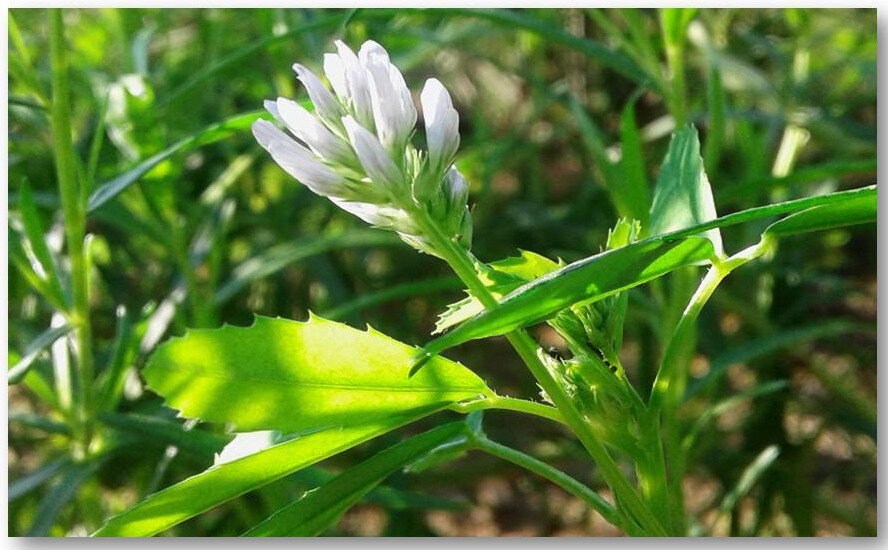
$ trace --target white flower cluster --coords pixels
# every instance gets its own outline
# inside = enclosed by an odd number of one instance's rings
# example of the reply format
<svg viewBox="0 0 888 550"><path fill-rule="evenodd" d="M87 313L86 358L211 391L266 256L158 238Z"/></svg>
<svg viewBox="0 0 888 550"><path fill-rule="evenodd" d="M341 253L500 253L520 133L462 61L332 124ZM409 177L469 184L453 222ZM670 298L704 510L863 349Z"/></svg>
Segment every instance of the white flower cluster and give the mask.
<svg viewBox="0 0 888 550"><path fill-rule="evenodd" d="M284 170L317 194L327 197L340 207L373 225L397 231L405 241L422 251L436 253L424 235L416 213L426 214L451 238L468 248L471 241L471 218L467 206L468 184L452 164L459 143L458 115L444 86L436 79L427 80L420 96L425 122L427 153L417 150L410 142L418 115L409 90L400 71L391 63L388 53L377 42L365 41L357 54L341 41L336 41L337 53L324 54L324 69L332 91L310 70L298 63L293 66L314 107L313 113L286 97L266 102L265 107L293 136L287 134L270 121L260 120L253 124L253 135Z"/></svg>

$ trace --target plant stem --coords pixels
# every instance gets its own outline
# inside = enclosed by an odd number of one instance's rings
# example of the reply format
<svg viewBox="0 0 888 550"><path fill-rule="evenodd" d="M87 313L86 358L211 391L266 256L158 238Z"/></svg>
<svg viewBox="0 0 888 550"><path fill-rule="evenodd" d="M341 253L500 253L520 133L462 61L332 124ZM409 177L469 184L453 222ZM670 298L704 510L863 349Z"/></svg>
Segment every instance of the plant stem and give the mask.
<svg viewBox="0 0 888 550"><path fill-rule="evenodd" d="M651 393L645 430L649 438L659 440L655 456L657 470L672 494L668 505L671 510L670 516L673 520L672 528L677 529L684 525L684 516L681 480L684 468L676 412L685 389L688 374L681 354L688 352L687 340L694 336L696 323L699 314L723 279L735 269L764 254L773 248L775 242L773 237L765 235L760 242L724 260L714 263L702 280L685 309L666 346ZM664 436L656 438L661 419ZM667 459L671 465L671 477L667 472Z"/></svg>
<svg viewBox="0 0 888 550"><path fill-rule="evenodd" d="M586 502L603 517L609 522L619 527L622 523L616 508L597 493L582 483L554 467L533 457L514 449L492 441L485 437L470 436L472 447L503 459L535 473L559 486L568 492L580 498Z"/></svg>
<svg viewBox="0 0 888 550"><path fill-rule="evenodd" d="M648 533L657 536L666 535L665 530L634 488L625 477L604 446L594 435L571 399L537 355L537 345L524 330L518 329L506 335L508 339L548 397L561 413L566 424L572 429L598 466L602 476L617 496ZM498 303L478 276L475 265L470 253L443 233L437 224L425 210L415 206L411 211L436 251L451 267L477 299L487 308L495 307Z"/></svg>
<svg viewBox="0 0 888 550"><path fill-rule="evenodd" d="M52 94L51 117L54 153L60 197L64 218L66 241L71 266L72 310L67 314L75 332L79 412L77 430L81 446L80 452L84 455L88 452L92 436L92 386L94 376L92 350L92 338L89 311L89 292L88 271L90 267L84 251L85 225L85 205L82 200L77 178L77 168L72 141L70 113L70 95L62 13L59 8L50 11L50 51L52 72Z"/></svg>
<svg viewBox="0 0 888 550"><path fill-rule="evenodd" d="M463 403L456 403L449 408L454 411L466 414L472 412L481 410L494 409L507 410L529 414L564 424L567 424L557 408L545 404L517 398L496 396L494 396Z"/></svg>

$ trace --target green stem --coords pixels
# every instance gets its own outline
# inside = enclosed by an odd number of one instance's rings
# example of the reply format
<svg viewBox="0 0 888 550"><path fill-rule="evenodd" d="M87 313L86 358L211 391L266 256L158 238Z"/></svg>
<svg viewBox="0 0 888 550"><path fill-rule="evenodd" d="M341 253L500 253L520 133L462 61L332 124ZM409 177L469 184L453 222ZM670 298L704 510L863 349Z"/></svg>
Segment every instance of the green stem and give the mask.
<svg viewBox="0 0 888 550"><path fill-rule="evenodd" d="M509 397L492 396L473 401L454 404L449 408L453 411L466 414L475 411L491 409L507 410L529 414L547 419L564 424L566 424L564 419L557 408L547 405L527 400Z"/></svg>
<svg viewBox="0 0 888 550"><path fill-rule="evenodd" d="M666 346L651 393L645 430L649 438L658 440L660 444L654 447L657 475L663 478L670 491L670 500L667 504L672 511L670 515L674 520L671 527L677 529L684 525L684 515L681 482L684 461L682 455L676 410L684 393L688 375L682 355L688 352L687 341L695 335L696 321L701 311L723 279L735 269L757 258L772 249L775 241L773 237L765 235L760 242L724 260L716 261L703 278L684 311ZM664 436L657 438L661 419ZM671 472L667 472L667 461L672 465Z"/></svg>
<svg viewBox="0 0 888 550"><path fill-rule="evenodd" d="M508 339L548 397L561 413L566 424L572 429L598 466L602 476L618 497L649 534L661 536L666 534L665 530L639 495L623 474L602 443L596 438L569 396L545 366L537 354L537 345L525 331L518 329L506 335ZM496 307L497 301L477 275L475 262L469 252L442 232L440 228L425 210L415 206L410 211L438 254L447 262L473 295L487 308Z"/></svg>
<svg viewBox="0 0 888 550"><path fill-rule="evenodd" d="M471 436L472 447L503 459L535 473L559 486L568 492L587 502L590 506L609 522L617 526L621 526L621 519L616 508L597 493L575 479L548 464L517 450L492 441L485 437Z"/></svg>
<svg viewBox="0 0 888 550"><path fill-rule="evenodd" d="M50 13L50 53L52 72L52 94L51 117L54 153L61 204L63 211L66 241L71 267L72 309L68 314L70 322L75 328L78 393L78 419L77 434L82 448L79 452L85 455L88 451L92 437L92 389L94 374L91 327L89 313L88 260L84 252L85 224L85 206L82 200L77 178L77 168L72 139L70 113L70 95L62 13L60 9L53 9Z"/></svg>

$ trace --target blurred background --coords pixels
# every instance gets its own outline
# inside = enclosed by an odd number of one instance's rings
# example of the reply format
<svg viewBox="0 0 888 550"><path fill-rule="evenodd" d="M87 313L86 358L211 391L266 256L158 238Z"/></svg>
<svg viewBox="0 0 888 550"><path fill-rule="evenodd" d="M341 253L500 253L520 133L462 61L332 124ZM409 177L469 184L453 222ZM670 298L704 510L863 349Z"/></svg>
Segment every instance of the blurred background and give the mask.
<svg viewBox="0 0 888 550"><path fill-rule="evenodd" d="M596 253L619 215L624 182L630 179L650 190L677 119L697 125L719 214L772 202L872 184L876 173L876 10L704 10L687 12L681 37L663 35L662 15L653 10L560 10L65 9L73 140L89 190L90 318L99 403L95 446L77 452L68 418L72 386L67 327L33 265L35 219L64 280L66 264L50 123L49 18L45 9L9 10L9 349L9 535L85 535L144 496L207 468L231 436L221 425L184 423L139 381L138 370L155 344L190 327L250 324L254 313L303 320L309 310L356 327L367 324L412 345L427 341L437 314L464 294L444 264L349 216L293 181L256 145L248 129L267 97L305 98L290 67L297 60L320 73L323 53L340 37L353 47L370 38L386 47L416 93L426 78L436 75L450 91L460 115L461 147L457 164L471 184L476 256L488 262L527 250L570 261ZM693 421L707 406L759 385L778 389L728 410L709 425L696 446L684 491L701 532L755 535L875 535L876 518L876 232L872 225L793 237L782 242L775 257L743 267L722 285L701 318L687 417ZM616 532L578 499L495 458L472 454L422 472L398 474L344 516L334 535L612 535ZM237 499L172 529L170 535L234 536L338 471L413 432L443 421L439 414ZM491 438L532 453L596 487L602 486L578 443L557 425L502 412L485 417ZM657 297L646 287L632 293L623 354L633 381L649 387L659 351ZM539 391L503 339L464 344L451 353L504 394L535 398ZM717 509L748 463L772 443L782 454L725 520ZM766 221L725 231L726 249L735 251L755 241ZM632 173L621 151L635 128L643 152ZM562 346L553 333L539 328L535 334L544 346Z"/></svg>

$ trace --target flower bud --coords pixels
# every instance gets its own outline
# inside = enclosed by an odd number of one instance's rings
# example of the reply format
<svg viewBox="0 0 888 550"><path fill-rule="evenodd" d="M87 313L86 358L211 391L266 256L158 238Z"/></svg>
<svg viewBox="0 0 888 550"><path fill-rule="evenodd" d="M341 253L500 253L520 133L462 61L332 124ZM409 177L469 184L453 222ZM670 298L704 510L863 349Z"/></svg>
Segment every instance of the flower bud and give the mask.
<svg viewBox="0 0 888 550"><path fill-rule="evenodd" d="M435 78L427 80L420 97L424 116L430 169L437 173L441 172L451 163L459 145L459 135L458 131L459 117L453 106L450 95L441 83Z"/></svg>

